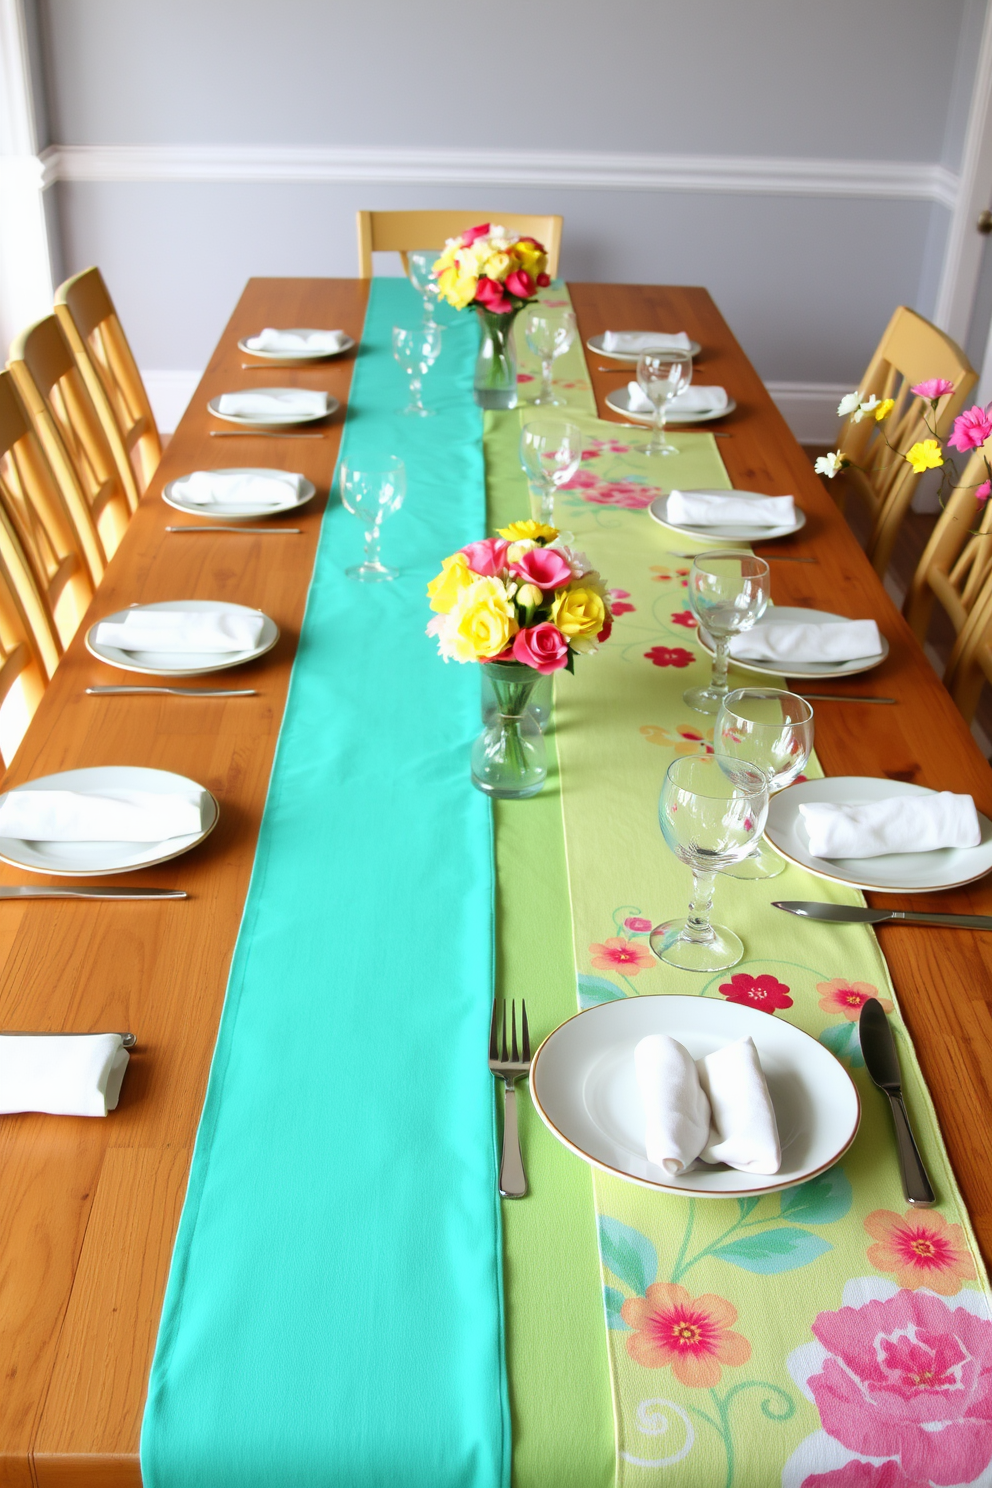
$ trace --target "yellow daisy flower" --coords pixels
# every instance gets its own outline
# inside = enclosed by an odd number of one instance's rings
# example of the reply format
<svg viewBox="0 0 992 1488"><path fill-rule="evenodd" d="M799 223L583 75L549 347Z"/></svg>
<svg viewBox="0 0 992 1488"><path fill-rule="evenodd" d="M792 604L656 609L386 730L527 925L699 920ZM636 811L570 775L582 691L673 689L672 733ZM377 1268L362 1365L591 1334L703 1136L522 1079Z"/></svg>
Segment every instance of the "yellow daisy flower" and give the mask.
<svg viewBox="0 0 992 1488"><path fill-rule="evenodd" d="M904 457L912 466L915 473L920 474L929 469L937 468L943 465L943 457L938 442L934 439L928 439L923 441L919 441L911 447Z"/></svg>

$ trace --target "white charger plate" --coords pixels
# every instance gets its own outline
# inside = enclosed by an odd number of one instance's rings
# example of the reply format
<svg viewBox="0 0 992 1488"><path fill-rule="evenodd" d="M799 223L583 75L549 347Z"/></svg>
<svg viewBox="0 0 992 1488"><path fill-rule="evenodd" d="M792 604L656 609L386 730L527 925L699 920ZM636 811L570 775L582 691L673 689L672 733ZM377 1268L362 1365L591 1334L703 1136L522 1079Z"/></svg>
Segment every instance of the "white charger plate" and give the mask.
<svg viewBox="0 0 992 1488"><path fill-rule="evenodd" d="M808 836L798 806L814 802L861 803L908 795L933 795L929 788L886 779L867 777L833 777L828 779L803 781L771 796L765 834L780 855L822 878L868 890L902 893L920 893L968 884L992 871L992 823L980 813L981 843L975 848L948 848L908 854L888 854L870 858L830 859L816 858L810 853Z"/></svg>
<svg viewBox="0 0 992 1488"><path fill-rule="evenodd" d="M311 351L307 350L273 351L252 349L247 344L248 337L238 341L238 349L246 354L262 360L305 362L324 360L342 355L356 345L355 340L349 336L345 336L344 343L337 351ZM279 328L286 333L303 336L313 334L319 328Z"/></svg>
<svg viewBox="0 0 992 1488"><path fill-rule="evenodd" d="M168 482L163 489L162 496L166 503L185 514L208 517L216 521L229 521L258 520L291 512L309 502L316 493L316 486L302 475L299 499L291 503L266 506L235 507L227 503L198 504L184 501L174 493L176 485L187 476ZM273 473L273 468L247 467L229 467L210 472L219 475L252 475L267 476Z"/></svg>
<svg viewBox="0 0 992 1488"><path fill-rule="evenodd" d="M604 333L600 333L589 338L586 343L587 348L606 358L625 364L636 365L639 359L640 353L609 351L605 350L603 345ZM699 355L701 348L699 343L690 339L688 354L694 358Z"/></svg>
<svg viewBox="0 0 992 1488"><path fill-rule="evenodd" d="M340 401L329 395L327 401L328 405L325 412L284 417L273 415L258 417L251 417L220 413L218 407L221 395L217 395L208 401L208 411L219 419L242 426L268 428L300 425L312 423L331 416L340 408ZM273 393L290 391L286 388L267 387L248 390L240 389L235 391L248 391L262 393Z"/></svg>
<svg viewBox="0 0 992 1488"><path fill-rule="evenodd" d="M777 677L825 679L856 675L878 666L890 654L887 639L882 635L883 650L875 655L844 662L776 663L770 663L731 656L731 666L763 675ZM766 610L753 629L757 629L763 625L785 623L824 625L844 620L849 617L798 607L775 606ZM713 646L707 634L702 629L698 633L700 644L708 654L713 655Z"/></svg>
<svg viewBox="0 0 992 1488"><path fill-rule="evenodd" d="M625 386L609 393L605 400L608 407L625 418L647 425L654 424L654 414L632 410L629 406L629 389ZM729 398L726 407L718 412L714 411L677 413L670 413L666 420L666 427L710 422L726 417L737 408L736 400Z"/></svg>
<svg viewBox="0 0 992 1488"><path fill-rule="evenodd" d="M28 871L63 877L81 877L138 870L178 857L202 842L214 828L219 818L219 806L215 797L196 782L171 772L142 767L107 766L72 770L36 779L17 787L17 791L66 790L99 794L112 789L130 789L167 794L191 787L202 790L208 799L205 825L199 833L172 838L157 843L75 842L49 842L0 837L0 860Z"/></svg>
<svg viewBox="0 0 992 1488"><path fill-rule="evenodd" d="M792 524L773 527L756 525L742 526L723 525L702 527L676 524L668 519L667 512L668 494L655 499L648 509L651 516L658 523L692 539L719 542L729 540L753 542L770 540L794 534L806 525L805 515L799 507L795 507L796 521ZM760 493L739 490L693 489L685 488L688 495L732 496L756 502L769 499Z"/></svg>
<svg viewBox="0 0 992 1488"><path fill-rule="evenodd" d="M266 615L258 645L251 651L193 653L137 651L132 652L95 641L96 626L103 622L123 623L127 615L135 611L196 611L205 613L256 614L261 613L248 607L223 601L201 600L175 600L136 606L103 617L90 628L85 639L87 650L97 659L119 669L146 674L177 677L203 675L241 665L254 660L268 652L278 642L280 631L275 622Z"/></svg>
<svg viewBox="0 0 992 1488"><path fill-rule="evenodd" d="M591 1165L648 1189L707 1198L737 1198L776 1191L802 1183L836 1163L853 1141L861 1117L858 1094L846 1070L825 1047L787 1021L755 1009L707 998L672 995L636 996L593 1007L569 1019L544 1040L531 1065L531 1096L541 1118L559 1141ZM660 1032L679 1040L696 1060L739 1038L750 1036L756 1046L775 1111L782 1148L781 1171L772 1175L747 1174L727 1167L704 1167L673 1178L647 1159L644 1135L645 1118L634 1067L634 1049L641 1038Z"/></svg>

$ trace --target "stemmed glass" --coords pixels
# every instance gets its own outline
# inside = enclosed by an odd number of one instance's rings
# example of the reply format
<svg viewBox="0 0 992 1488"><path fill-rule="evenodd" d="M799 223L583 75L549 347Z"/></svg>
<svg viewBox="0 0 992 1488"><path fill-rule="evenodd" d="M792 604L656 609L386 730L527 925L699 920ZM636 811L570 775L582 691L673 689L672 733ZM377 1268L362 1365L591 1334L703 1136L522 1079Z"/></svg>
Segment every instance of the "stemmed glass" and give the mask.
<svg viewBox="0 0 992 1488"><path fill-rule="evenodd" d="M727 673L731 637L752 627L766 610L770 592L768 564L762 559L739 550L713 550L696 556L689 573L687 594L691 610L714 642L714 654L710 686L689 689L683 695L684 702L693 709L708 714L716 714L728 690Z"/></svg>
<svg viewBox="0 0 992 1488"><path fill-rule="evenodd" d="M581 462L583 435L578 426L560 419L540 419L525 423L522 429L519 448L521 464L531 484L532 515L537 521L553 524L555 493L574 476Z"/></svg>
<svg viewBox="0 0 992 1488"><path fill-rule="evenodd" d="M665 427L668 403L690 386L692 378L692 357L686 352L647 349L639 356L637 367L637 380L640 387L655 409L654 431L650 442L635 447L645 454L664 456L679 453L678 447L666 440Z"/></svg>
<svg viewBox="0 0 992 1488"><path fill-rule="evenodd" d="M571 310L549 309L539 305L529 313L524 326L526 342L531 351L540 358L542 366L542 386L539 394L533 401L536 405L549 406L563 406L567 400L554 396L552 385L553 361L564 353L572 346L577 330L575 316Z"/></svg>
<svg viewBox="0 0 992 1488"><path fill-rule="evenodd" d="M667 921L653 928L649 940L652 951L665 963L690 971L716 972L737 964L745 949L739 937L725 926L711 924L710 916L716 872L729 869L753 851L765 826L768 807L768 782L763 772L748 762L716 754L678 757L667 770L659 801L659 820L664 841L677 858L692 869L694 887L686 918Z"/></svg>
<svg viewBox="0 0 992 1488"><path fill-rule="evenodd" d="M807 700L796 694L779 689L754 687L737 689L728 693L720 709L714 733L714 747L718 752L753 764L766 775L770 795L790 785L803 770L812 751L814 735L813 709ZM744 879L771 879L784 871L785 863L760 843L744 862L725 870L732 877Z"/></svg>
<svg viewBox="0 0 992 1488"><path fill-rule="evenodd" d="M437 281L433 274L433 266L439 256L438 250L415 250L407 253L407 272L411 285L421 294L423 301L423 322L425 326L436 324L434 317L434 308L437 302L438 292Z"/></svg>
<svg viewBox="0 0 992 1488"><path fill-rule="evenodd" d="M432 322L415 328L393 327L392 334L393 356L410 380L410 404L399 412L406 415L422 416L433 416L436 411L426 409L422 401L421 386L422 377L427 373L440 354L442 335L442 327Z"/></svg>
<svg viewBox="0 0 992 1488"><path fill-rule="evenodd" d="M366 582L381 582L398 577L398 571L384 566L379 557L380 527L385 518L401 506L406 492L406 476L404 462L396 456L383 456L367 463L341 462L339 486L343 506L361 521L365 530L365 562L345 570L348 578Z"/></svg>

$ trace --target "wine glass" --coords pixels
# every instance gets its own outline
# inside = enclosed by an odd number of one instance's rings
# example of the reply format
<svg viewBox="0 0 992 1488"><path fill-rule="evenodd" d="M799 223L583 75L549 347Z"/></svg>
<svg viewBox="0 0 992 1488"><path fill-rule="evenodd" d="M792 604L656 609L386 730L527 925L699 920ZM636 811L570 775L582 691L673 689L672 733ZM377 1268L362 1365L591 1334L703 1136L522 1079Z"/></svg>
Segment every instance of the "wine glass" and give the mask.
<svg viewBox="0 0 992 1488"><path fill-rule="evenodd" d="M770 591L768 564L762 559L740 550L713 550L696 556L689 573L687 594L691 610L714 642L714 654L710 686L689 689L683 695L684 702L697 711L716 715L728 690L727 677L730 638L734 635L751 628L764 612L768 603Z"/></svg>
<svg viewBox="0 0 992 1488"><path fill-rule="evenodd" d="M746 761L766 774L770 796L791 784L804 768L812 751L814 735L813 709L806 699L791 692L773 688L749 687L728 692L721 706L714 732L714 749L727 756ZM771 879L785 870L782 859L759 843L754 853L739 864L725 870L732 877L746 879Z"/></svg>
<svg viewBox="0 0 992 1488"><path fill-rule="evenodd" d="M365 531L365 562L345 570L348 578L366 582L380 582L396 578L399 571L383 566L379 556L380 527L385 518L401 506L406 492L406 476L404 462L397 456L380 456L368 461L342 461L340 468L339 487L343 506L361 521Z"/></svg>
<svg viewBox="0 0 992 1488"><path fill-rule="evenodd" d="M521 464L531 484L532 515L534 519L553 525L555 493L571 479L580 465L584 440L582 432L576 425L561 419L546 418L527 422L522 428L519 448Z"/></svg>
<svg viewBox="0 0 992 1488"><path fill-rule="evenodd" d="M427 373L441 351L442 327L434 323L425 323L415 328L393 327L392 334L393 356L410 380L410 404L399 413L416 416L433 416L435 411L426 409L422 401L421 388L422 377Z"/></svg>
<svg viewBox="0 0 992 1488"><path fill-rule="evenodd" d="M692 358L688 352L647 349L639 355L637 366L637 382L655 409L654 431L648 444L634 446L642 453L663 456L679 453L678 447L666 440L665 425L668 404L690 385L692 377Z"/></svg>
<svg viewBox="0 0 992 1488"><path fill-rule="evenodd" d="M545 406L563 406L567 400L554 396L552 385L553 361L567 351L573 343L577 331L576 318L570 309L550 309L539 305L530 312L524 325L524 331L527 344L531 351L540 358L542 366L542 385L539 395L533 400L535 404Z"/></svg>
<svg viewBox="0 0 992 1488"><path fill-rule="evenodd" d="M407 272L411 285L421 294L423 301L423 322L425 326L436 324L434 317L434 308L437 302L438 292L437 281L433 273L433 266L439 256L438 250L414 250L407 253Z"/></svg>
<svg viewBox="0 0 992 1488"><path fill-rule="evenodd" d="M659 821L664 840L676 857L692 869L693 887L687 918L663 922L653 929L648 940L652 950L664 963L690 971L717 972L735 965L743 956L743 943L733 931L710 921L715 875L739 862L754 850L764 828L768 807L768 781L763 771L745 761L715 753L677 758L667 770L659 801Z"/></svg>

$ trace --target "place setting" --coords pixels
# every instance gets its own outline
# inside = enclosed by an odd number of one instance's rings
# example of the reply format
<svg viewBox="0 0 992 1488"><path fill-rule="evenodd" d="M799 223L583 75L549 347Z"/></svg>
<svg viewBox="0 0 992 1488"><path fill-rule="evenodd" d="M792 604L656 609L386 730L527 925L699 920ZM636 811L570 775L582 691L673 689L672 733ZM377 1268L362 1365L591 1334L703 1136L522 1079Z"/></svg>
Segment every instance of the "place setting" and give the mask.
<svg viewBox="0 0 992 1488"><path fill-rule="evenodd" d="M690 539L707 540L722 544L731 541L751 543L769 541L799 533L806 524L805 514L791 495L771 496L744 490L675 489L653 500L648 509L651 518L661 525Z"/></svg>
<svg viewBox="0 0 992 1488"><path fill-rule="evenodd" d="M271 468L235 467L197 471L165 483L161 498L172 508L186 514L210 518L215 522L236 523L286 514L306 505L316 495L316 486L303 474Z"/></svg>
<svg viewBox="0 0 992 1488"><path fill-rule="evenodd" d="M333 415L340 407L340 401L328 392L320 390L274 386L231 391L216 395L208 400L207 409L214 417L239 426L239 432L269 437L324 438L323 432L308 432L307 427ZM235 432L210 429L210 437L235 437ZM294 434L285 433L293 428Z"/></svg>
<svg viewBox="0 0 992 1488"><path fill-rule="evenodd" d="M97 659L116 669L159 676L190 677L206 675L253 662L275 647L281 633L275 622L261 611L222 600L172 600L132 606L106 616L90 627L85 638L87 650ZM88 692L108 692L108 688L88 688ZM207 695L190 689L188 696Z"/></svg>
<svg viewBox="0 0 992 1488"><path fill-rule="evenodd" d="M325 361L342 355L356 346L355 340L340 329L324 330L309 328L282 329L267 327L257 334L240 339L237 344L240 351L264 361L289 365ZM242 370L256 370L255 364L242 364Z"/></svg>
<svg viewBox="0 0 992 1488"><path fill-rule="evenodd" d="M690 425L707 423L721 418L734 411L737 402L720 386L693 385L693 360L689 350L648 350L641 351L637 361L636 379L608 393L605 400L607 407L624 418L653 428L652 439L642 447L643 452L653 456L678 455L679 448L666 439L665 430L668 424Z"/></svg>

